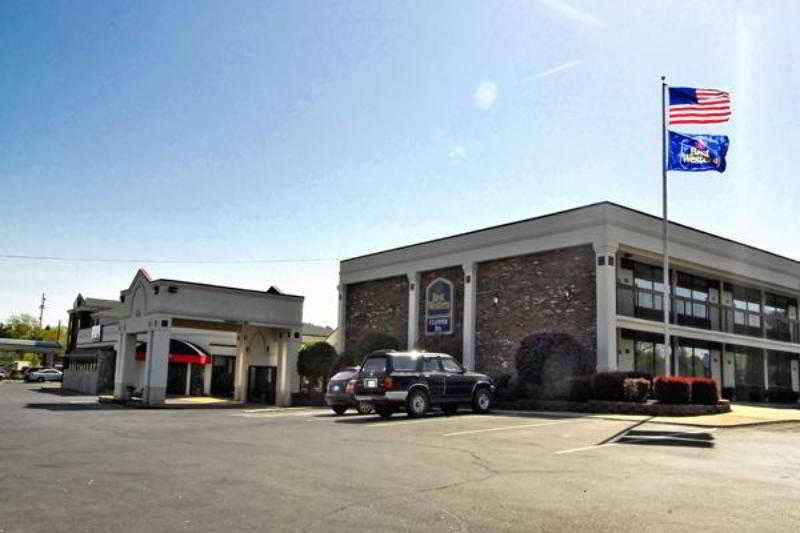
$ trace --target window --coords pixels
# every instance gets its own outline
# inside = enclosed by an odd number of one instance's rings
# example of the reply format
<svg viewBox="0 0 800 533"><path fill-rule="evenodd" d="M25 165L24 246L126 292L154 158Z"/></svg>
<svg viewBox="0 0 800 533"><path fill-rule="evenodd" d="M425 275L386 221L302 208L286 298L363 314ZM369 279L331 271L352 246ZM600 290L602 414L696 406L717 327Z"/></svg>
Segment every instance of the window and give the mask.
<svg viewBox="0 0 800 533"><path fill-rule="evenodd" d="M761 295L760 290L726 284L725 290L732 292L733 298L733 329L734 333L755 336L761 336Z"/></svg>
<svg viewBox="0 0 800 533"><path fill-rule="evenodd" d="M686 341L679 341L680 345L677 351L678 357L678 374L682 376L706 378L712 377L711 370L711 352L708 347L701 345L685 345Z"/></svg>
<svg viewBox="0 0 800 533"><path fill-rule="evenodd" d="M423 361L423 372L437 372L441 371L441 367L440 367L438 358L434 357L425 357Z"/></svg>
<svg viewBox="0 0 800 533"><path fill-rule="evenodd" d="M461 366L457 362L451 358L447 357L443 357L441 360L442 366L445 372L452 373L461 373L463 370Z"/></svg>
<svg viewBox="0 0 800 533"><path fill-rule="evenodd" d="M741 347L735 347L735 372L736 386L764 388L764 371L762 351L760 349Z"/></svg>
<svg viewBox="0 0 800 533"><path fill-rule="evenodd" d="M769 351L767 360L769 385L776 387L784 387L788 388L792 386L791 373L791 360L795 355L789 353L773 351Z"/></svg>
<svg viewBox="0 0 800 533"><path fill-rule="evenodd" d="M789 319L789 307L796 308L797 302L795 299L769 293L765 294L764 314L765 332L767 338L791 342L791 327Z"/></svg>
<svg viewBox="0 0 800 533"><path fill-rule="evenodd" d="M634 368L636 371L645 372L655 375L662 375L666 373L666 359L664 345L662 336L655 335L642 332L630 332L634 339Z"/></svg>
<svg viewBox="0 0 800 533"><path fill-rule="evenodd" d="M378 373L385 373L387 360L385 356L381 356L377 357L371 357L367 359L364 363L362 367L362 372L366 375L374 375Z"/></svg>
<svg viewBox="0 0 800 533"><path fill-rule="evenodd" d="M640 263L634 263L635 312L635 316L642 318L652 319L656 320L663 317L663 268L652 266Z"/></svg>
<svg viewBox="0 0 800 533"><path fill-rule="evenodd" d="M393 355L392 358L392 370L400 372L409 371L415 371L417 367L418 358L407 355Z"/></svg>
<svg viewBox="0 0 800 533"><path fill-rule="evenodd" d="M709 289L715 283L710 280L681 272L677 272L673 308L676 314L675 320L680 324L696 327L710 328L709 311Z"/></svg>

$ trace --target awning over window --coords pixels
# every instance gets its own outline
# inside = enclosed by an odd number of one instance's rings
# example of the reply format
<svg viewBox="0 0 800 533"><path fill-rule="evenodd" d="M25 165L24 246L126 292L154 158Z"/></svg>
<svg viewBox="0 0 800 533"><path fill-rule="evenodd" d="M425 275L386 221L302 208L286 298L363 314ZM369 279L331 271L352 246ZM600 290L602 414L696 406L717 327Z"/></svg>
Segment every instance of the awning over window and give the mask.
<svg viewBox="0 0 800 533"><path fill-rule="evenodd" d="M206 365L211 363L211 356L205 350L193 343L178 339L170 339L169 362L182 363L187 363L201 365ZM135 360L142 361L146 361L147 346L147 342L139 342L136 347Z"/></svg>

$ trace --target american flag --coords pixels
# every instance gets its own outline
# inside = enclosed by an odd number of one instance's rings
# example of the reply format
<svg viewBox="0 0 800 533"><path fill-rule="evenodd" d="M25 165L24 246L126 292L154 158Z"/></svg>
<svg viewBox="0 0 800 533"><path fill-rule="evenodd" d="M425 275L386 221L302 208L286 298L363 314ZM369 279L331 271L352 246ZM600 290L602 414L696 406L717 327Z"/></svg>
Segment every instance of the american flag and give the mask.
<svg viewBox="0 0 800 533"><path fill-rule="evenodd" d="M715 89L702 89L678 87L670 87L669 124L707 124L727 122L731 116L730 97L728 92Z"/></svg>

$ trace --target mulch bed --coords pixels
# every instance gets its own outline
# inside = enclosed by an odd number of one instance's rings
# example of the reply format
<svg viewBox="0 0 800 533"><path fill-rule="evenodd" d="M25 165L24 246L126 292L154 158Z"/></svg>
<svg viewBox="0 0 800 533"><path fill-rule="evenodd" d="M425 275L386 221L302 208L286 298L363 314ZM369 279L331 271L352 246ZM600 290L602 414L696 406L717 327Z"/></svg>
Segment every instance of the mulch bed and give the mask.
<svg viewBox="0 0 800 533"><path fill-rule="evenodd" d="M584 402L541 400L519 400L515 401L495 401L493 408L501 410L530 410L575 412L599 414L616 414L662 416L695 416L725 413L731 410L729 402L723 401L716 405L678 404L663 404L653 401L641 403L618 401L608 401L592 400Z"/></svg>

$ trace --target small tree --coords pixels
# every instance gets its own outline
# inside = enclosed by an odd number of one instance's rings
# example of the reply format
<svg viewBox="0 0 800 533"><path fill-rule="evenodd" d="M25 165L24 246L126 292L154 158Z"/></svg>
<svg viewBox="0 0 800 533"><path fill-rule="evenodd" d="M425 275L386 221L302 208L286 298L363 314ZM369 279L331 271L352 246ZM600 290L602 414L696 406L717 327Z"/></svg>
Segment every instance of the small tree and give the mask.
<svg viewBox="0 0 800 533"><path fill-rule="evenodd" d="M349 351L344 351L336 357L332 364L328 373L331 376L343 368L348 367L355 367L360 366L363 358L357 352Z"/></svg>
<svg viewBox="0 0 800 533"><path fill-rule="evenodd" d="M297 370L299 374L306 377L313 383L318 383L321 379L327 380L329 368L338 356L333 346L323 341L303 346L298 353ZM322 384L324 391L324 380Z"/></svg>

